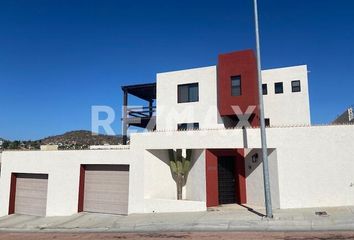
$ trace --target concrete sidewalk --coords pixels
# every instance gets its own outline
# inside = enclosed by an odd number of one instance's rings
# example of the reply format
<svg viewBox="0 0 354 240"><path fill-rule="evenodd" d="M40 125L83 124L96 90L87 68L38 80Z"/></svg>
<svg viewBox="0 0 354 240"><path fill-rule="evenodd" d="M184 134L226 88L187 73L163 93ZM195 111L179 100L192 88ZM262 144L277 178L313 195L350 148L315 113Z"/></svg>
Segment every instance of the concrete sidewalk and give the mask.
<svg viewBox="0 0 354 240"><path fill-rule="evenodd" d="M210 209L212 211L192 213L172 213L164 214L160 213L150 214L134 214L126 216L90 213L82 213L66 217L47 217L43 218L39 217L20 215L7 216L0 219L0 231L23 232L36 232L40 231L47 232L150 232L171 231L175 232L212 231L305 231L336 230L354 230L354 206L352 207L309 209L274 210L274 219L269 220L261 216L263 209L259 210L251 211L245 208L230 208ZM326 211L328 215L319 216L314 213L320 211Z"/></svg>

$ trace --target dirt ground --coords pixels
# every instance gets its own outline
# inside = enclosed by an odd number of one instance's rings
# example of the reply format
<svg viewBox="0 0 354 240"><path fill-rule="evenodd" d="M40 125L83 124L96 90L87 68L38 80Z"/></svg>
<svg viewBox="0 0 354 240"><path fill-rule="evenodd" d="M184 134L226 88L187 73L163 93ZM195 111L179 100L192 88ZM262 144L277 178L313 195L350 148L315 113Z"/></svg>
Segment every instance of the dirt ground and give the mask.
<svg viewBox="0 0 354 240"><path fill-rule="evenodd" d="M257 239L268 240L272 239L283 240L303 240L307 239L318 240L342 240L347 239L354 240L354 232L204 232L182 233L175 233L165 232L163 233L0 233L0 240L49 240L53 239L58 240L75 240L79 239L88 240L113 240L122 239L161 240L188 239L213 240L224 240L233 239L252 240Z"/></svg>

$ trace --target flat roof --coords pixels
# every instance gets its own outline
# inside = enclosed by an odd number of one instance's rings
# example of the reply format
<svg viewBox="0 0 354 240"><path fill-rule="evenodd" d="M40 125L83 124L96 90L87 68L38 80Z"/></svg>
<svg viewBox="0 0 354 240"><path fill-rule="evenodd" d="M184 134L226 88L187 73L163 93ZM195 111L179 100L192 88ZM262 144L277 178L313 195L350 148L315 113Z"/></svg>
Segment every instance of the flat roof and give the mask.
<svg viewBox="0 0 354 240"><path fill-rule="evenodd" d="M122 90L127 93L142 99L149 101L156 99L156 83L147 83L145 84L140 84L121 86Z"/></svg>

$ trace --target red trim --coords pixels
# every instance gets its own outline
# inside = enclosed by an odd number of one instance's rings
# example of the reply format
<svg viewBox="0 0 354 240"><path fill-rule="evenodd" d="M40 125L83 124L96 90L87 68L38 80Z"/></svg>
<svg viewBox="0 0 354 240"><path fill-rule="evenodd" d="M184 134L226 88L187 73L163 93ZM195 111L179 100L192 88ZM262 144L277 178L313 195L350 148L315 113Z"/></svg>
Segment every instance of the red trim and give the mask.
<svg viewBox="0 0 354 240"><path fill-rule="evenodd" d="M244 149L237 149L237 155L235 161L235 178L238 184L236 184L236 200L237 198L239 204L245 204L247 203L246 186L246 181L245 166Z"/></svg>
<svg viewBox="0 0 354 240"><path fill-rule="evenodd" d="M10 188L9 205L8 214L14 214L15 212L15 206L16 190L16 184L17 180L16 175L15 173L11 173L11 179Z"/></svg>
<svg viewBox="0 0 354 240"><path fill-rule="evenodd" d="M218 157L227 156L233 156L235 160L235 179L237 183L235 188L236 200L238 204L244 204L247 202L246 191L246 181L245 168L244 149L207 149L206 152L206 195L207 207L219 206L218 185Z"/></svg>
<svg viewBox="0 0 354 240"><path fill-rule="evenodd" d="M82 212L83 210L84 198L84 194L85 176L85 169L84 165L80 165L80 169L79 186L78 204L78 212Z"/></svg>
<svg viewBox="0 0 354 240"><path fill-rule="evenodd" d="M210 150L206 150L206 188L207 198L206 203L207 201L207 207L210 207L219 205L218 190L218 164L217 157L214 152Z"/></svg>
<svg viewBox="0 0 354 240"><path fill-rule="evenodd" d="M218 109L221 116L236 116L231 106L239 106L244 114L249 106L256 106L254 112L255 116L250 122L252 126L259 126L259 112L258 107L259 103L258 92L257 69L256 58L252 50L240 51L219 55L218 59L217 72L218 100ZM241 76L241 96L231 96L231 76Z"/></svg>

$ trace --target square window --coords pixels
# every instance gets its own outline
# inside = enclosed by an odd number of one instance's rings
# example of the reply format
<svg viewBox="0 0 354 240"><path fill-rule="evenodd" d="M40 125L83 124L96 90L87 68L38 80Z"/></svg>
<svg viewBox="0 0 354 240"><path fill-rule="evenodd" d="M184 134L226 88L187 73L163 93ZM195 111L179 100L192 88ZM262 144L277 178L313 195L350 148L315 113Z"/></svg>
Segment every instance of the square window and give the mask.
<svg viewBox="0 0 354 240"><path fill-rule="evenodd" d="M232 76L231 79L231 95L234 96L241 96L241 76Z"/></svg>
<svg viewBox="0 0 354 240"><path fill-rule="evenodd" d="M292 92L301 92L301 85L300 80L295 80L291 82L292 90Z"/></svg>
<svg viewBox="0 0 354 240"><path fill-rule="evenodd" d="M268 93L267 88L267 84L262 84L262 91L263 95L267 95Z"/></svg>
<svg viewBox="0 0 354 240"><path fill-rule="evenodd" d="M178 85L178 103L192 102L196 102L199 101L199 84L197 83L191 83L193 84L188 84Z"/></svg>
<svg viewBox="0 0 354 240"><path fill-rule="evenodd" d="M282 94L283 92L283 82L278 82L274 84L275 88L275 94Z"/></svg>

